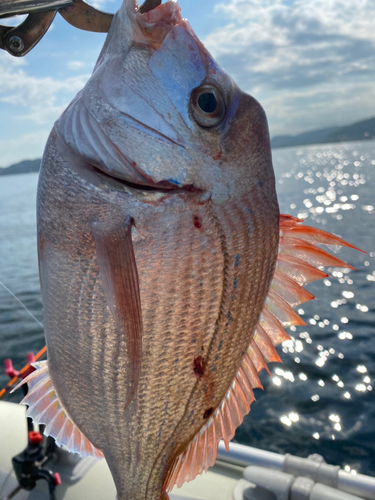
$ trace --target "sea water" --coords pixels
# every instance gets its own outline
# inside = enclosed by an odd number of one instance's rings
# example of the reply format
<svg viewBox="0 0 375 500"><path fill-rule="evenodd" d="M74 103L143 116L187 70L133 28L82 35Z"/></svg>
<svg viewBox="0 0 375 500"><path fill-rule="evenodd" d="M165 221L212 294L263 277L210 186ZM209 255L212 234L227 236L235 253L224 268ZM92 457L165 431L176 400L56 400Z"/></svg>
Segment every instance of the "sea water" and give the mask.
<svg viewBox="0 0 375 500"><path fill-rule="evenodd" d="M312 453L320 453L328 462L340 465L350 472L375 475L375 171L375 141L274 150L273 157L281 212L306 219L306 223L336 234L367 252L363 254L353 250L332 248L339 258L347 261L358 270L349 272L345 269L328 269L330 277L311 284L307 288L318 298L297 308L307 326L288 329L292 339L278 348L284 363L270 366L271 377L264 373L261 377L265 390L255 390L256 401L234 437L238 442L273 451L307 456ZM0 279L23 303L40 322L43 318L37 270L35 201L37 182L37 173L0 177ZM9 293L0 285L0 386L6 385L7 378L1 371L3 360L11 357L17 369L24 365L27 351L36 352L44 346L43 329ZM21 395L14 394L10 400L17 401Z"/></svg>

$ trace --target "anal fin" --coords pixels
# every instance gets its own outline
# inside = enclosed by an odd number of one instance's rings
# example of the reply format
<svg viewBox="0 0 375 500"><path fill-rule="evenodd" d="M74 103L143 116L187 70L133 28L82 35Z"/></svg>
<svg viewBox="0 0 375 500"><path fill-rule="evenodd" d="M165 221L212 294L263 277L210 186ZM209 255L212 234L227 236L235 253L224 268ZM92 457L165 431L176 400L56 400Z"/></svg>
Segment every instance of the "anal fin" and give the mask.
<svg viewBox="0 0 375 500"><path fill-rule="evenodd" d="M48 361L41 361L32 365L37 369L23 380L14 390L18 389L23 383L28 383L28 393L20 403L28 405L26 416L32 418L34 424L42 424L46 425L44 434L54 438L58 446L63 446L69 451L73 453L79 453L82 457L91 456L98 458L103 458L103 454L99 449L95 448L82 432L78 428L67 414L58 398L49 374Z"/></svg>

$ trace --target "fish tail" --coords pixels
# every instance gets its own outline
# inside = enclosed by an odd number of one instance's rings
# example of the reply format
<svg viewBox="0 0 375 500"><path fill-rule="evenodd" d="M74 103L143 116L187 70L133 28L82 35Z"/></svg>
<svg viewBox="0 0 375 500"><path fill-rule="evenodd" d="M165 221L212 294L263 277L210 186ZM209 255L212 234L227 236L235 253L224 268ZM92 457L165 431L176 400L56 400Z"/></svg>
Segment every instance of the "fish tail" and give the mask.
<svg viewBox="0 0 375 500"><path fill-rule="evenodd" d="M42 424L46 425L44 432L45 436L50 436L54 438L58 446L63 446L69 451L73 453L79 453L82 457L91 456L98 458L103 458L102 452L93 446L83 433L81 432L68 415L57 395L50 376L47 360L31 364L36 370L18 384L13 390L13 392L26 383L28 384L28 392L21 402L21 404L28 405L26 416L32 418L34 424Z"/></svg>

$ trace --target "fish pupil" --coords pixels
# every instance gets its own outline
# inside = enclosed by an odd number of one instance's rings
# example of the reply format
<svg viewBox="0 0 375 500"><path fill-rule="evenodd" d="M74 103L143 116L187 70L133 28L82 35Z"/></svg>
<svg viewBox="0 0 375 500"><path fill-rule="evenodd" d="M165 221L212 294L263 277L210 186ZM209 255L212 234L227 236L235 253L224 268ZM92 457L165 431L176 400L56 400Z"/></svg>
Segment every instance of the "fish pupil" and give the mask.
<svg viewBox="0 0 375 500"><path fill-rule="evenodd" d="M202 93L198 98L198 104L202 111L206 113L212 113L216 110L217 106L217 102L216 98L214 94L210 92L206 92L208 93Z"/></svg>

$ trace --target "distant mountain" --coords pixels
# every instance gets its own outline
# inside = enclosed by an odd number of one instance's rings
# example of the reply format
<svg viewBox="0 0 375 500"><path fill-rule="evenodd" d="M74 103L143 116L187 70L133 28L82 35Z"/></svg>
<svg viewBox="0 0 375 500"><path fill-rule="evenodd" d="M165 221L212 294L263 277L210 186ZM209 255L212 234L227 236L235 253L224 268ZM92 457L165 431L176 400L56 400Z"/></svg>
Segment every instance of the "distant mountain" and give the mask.
<svg viewBox="0 0 375 500"><path fill-rule="evenodd" d="M288 147L302 145L319 143L323 141L326 136L339 130L340 130L340 127L331 127L303 133L295 136L288 135L282 136L277 136L271 139L271 144L272 148Z"/></svg>
<svg viewBox="0 0 375 500"><path fill-rule="evenodd" d="M25 160L11 166L7 168L0 168L0 175L6 175L21 174L33 172L38 172L40 167L41 159L34 160Z"/></svg>
<svg viewBox="0 0 375 500"><path fill-rule="evenodd" d="M339 129L328 134L323 142L336 142L355 141L364 140L375 139L375 117L363 121L357 122L351 125L343 127Z"/></svg>
<svg viewBox="0 0 375 500"><path fill-rule="evenodd" d="M365 120L343 127L333 127L320 129L311 131L296 135L276 136L270 140L272 148L276 148L298 146L313 144L332 143L338 142L353 141L368 140L375 139L375 117Z"/></svg>

